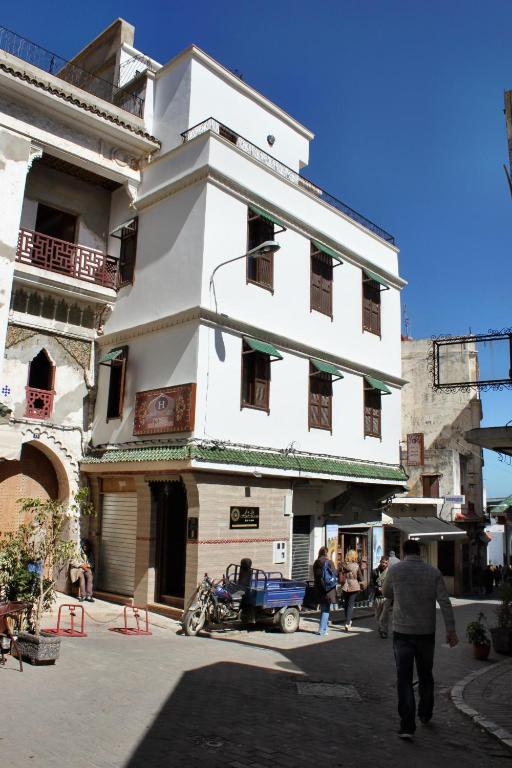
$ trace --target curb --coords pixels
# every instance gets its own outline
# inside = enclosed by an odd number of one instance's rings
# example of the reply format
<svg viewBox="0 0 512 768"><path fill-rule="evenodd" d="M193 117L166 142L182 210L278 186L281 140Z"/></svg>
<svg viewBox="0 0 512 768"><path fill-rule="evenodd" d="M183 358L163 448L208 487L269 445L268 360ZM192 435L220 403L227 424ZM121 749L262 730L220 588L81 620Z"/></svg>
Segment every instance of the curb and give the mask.
<svg viewBox="0 0 512 768"><path fill-rule="evenodd" d="M463 696L465 688L474 680L490 671L489 669L485 668L471 673L457 683L453 687L450 692L450 696L453 703L456 708L468 717L477 725L499 740L503 745L512 750L512 733L498 725L478 712L466 704ZM510 664L509 660L504 660L493 666L492 669Z"/></svg>

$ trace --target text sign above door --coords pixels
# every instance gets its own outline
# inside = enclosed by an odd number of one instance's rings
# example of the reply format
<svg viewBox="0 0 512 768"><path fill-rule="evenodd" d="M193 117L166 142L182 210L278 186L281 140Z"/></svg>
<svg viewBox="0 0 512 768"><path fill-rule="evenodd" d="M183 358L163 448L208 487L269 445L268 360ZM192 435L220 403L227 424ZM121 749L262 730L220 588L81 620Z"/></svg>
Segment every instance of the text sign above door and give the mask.
<svg viewBox="0 0 512 768"><path fill-rule="evenodd" d="M230 529L259 529L259 507L230 507Z"/></svg>

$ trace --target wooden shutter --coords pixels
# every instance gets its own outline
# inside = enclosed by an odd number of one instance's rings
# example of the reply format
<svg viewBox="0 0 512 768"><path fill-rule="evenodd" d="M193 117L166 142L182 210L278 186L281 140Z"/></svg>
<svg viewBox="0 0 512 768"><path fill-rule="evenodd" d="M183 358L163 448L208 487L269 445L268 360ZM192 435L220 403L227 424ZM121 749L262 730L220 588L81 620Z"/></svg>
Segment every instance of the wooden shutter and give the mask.
<svg viewBox="0 0 512 768"><path fill-rule="evenodd" d="M310 362L309 391L309 428L315 428L332 430L332 380L330 374L320 373L314 373L315 369Z"/></svg>
<svg viewBox="0 0 512 768"><path fill-rule="evenodd" d="M249 256L247 259L247 280L255 283L273 291L273 253L268 253L257 256ZM255 213L249 207L248 212L248 230L247 251L251 250L266 241L272 241L274 238L274 223Z"/></svg>
<svg viewBox="0 0 512 768"><path fill-rule="evenodd" d="M381 330L380 310L381 306L380 288L377 281L369 280L363 271L363 329L380 336Z"/></svg>
<svg viewBox="0 0 512 768"><path fill-rule="evenodd" d="M107 419L114 418L121 418L123 410L127 361L128 351L128 346L122 347L122 354L117 358L111 361L110 366L110 373L108 397L107 408Z"/></svg>
<svg viewBox="0 0 512 768"><path fill-rule="evenodd" d="M138 219L134 219L132 224L121 232L121 240L119 266L119 277L121 285L128 284L133 282L136 258L137 244Z"/></svg>
<svg viewBox="0 0 512 768"><path fill-rule="evenodd" d="M242 367L242 398L241 407L248 406L269 411L270 369L270 360L268 355L250 350L244 342L243 348Z"/></svg>
<svg viewBox="0 0 512 768"><path fill-rule="evenodd" d="M319 251L311 244L311 310L315 310L332 317L332 295L333 273L332 260L329 256Z"/></svg>
<svg viewBox="0 0 512 768"><path fill-rule="evenodd" d="M378 391L371 389L364 389L364 432L365 436L381 437L381 396Z"/></svg>

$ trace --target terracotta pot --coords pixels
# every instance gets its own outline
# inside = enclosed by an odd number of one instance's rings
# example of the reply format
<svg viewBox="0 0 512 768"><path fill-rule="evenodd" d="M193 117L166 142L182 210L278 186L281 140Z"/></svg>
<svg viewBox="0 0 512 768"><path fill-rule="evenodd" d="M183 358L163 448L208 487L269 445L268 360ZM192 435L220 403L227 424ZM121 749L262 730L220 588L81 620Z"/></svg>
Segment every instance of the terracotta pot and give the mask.
<svg viewBox="0 0 512 768"><path fill-rule="evenodd" d="M490 644L478 644L474 643L473 646L474 658L481 660L485 660L488 658L490 651Z"/></svg>

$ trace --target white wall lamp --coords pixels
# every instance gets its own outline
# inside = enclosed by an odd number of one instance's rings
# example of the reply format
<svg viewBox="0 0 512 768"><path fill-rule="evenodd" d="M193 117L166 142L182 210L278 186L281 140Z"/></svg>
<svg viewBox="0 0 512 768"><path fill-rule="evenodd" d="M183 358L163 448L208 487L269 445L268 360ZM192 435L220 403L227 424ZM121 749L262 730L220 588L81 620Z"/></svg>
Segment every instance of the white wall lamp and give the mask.
<svg viewBox="0 0 512 768"><path fill-rule="evenodd" d="M244 253L244 254L222 262L215 267L211 274L209 284L209 290L213 295L215 303L215 311L218 311L217 301L214 280L216 272L222 267L233 262L246 258L250 256L257 257L271 253L277 252L281 247L278 242L271 240L273 241L266 241Z"/></svg>

